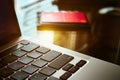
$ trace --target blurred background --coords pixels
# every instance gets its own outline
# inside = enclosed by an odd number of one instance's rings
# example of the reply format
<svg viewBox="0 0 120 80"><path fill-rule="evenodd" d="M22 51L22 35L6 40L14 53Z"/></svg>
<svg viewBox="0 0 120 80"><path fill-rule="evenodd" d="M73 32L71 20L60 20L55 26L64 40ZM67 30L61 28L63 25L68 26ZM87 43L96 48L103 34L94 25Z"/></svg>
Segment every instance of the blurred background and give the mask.
<svg viewBox="0 0 120 80"><path fill-rule="evenodd" d="M15 0L15 8L19 22L19 23L22 33L23 36L30 36L39 38L39 40L43 40L47 43L55 44L69 49L74 50L81 53L96 57L97 58L114 63L119 65L120 63L120 18L120 1L118 0ZM73 12L75 11L82 12L86 15L89 24L87 28L85 26L83 29L73 30L68 30L70 29L64 30L45 30L47 29L41 30L37 30L38 22L40 13L43 12L58 12L60 11L66 11Z"/></svg>

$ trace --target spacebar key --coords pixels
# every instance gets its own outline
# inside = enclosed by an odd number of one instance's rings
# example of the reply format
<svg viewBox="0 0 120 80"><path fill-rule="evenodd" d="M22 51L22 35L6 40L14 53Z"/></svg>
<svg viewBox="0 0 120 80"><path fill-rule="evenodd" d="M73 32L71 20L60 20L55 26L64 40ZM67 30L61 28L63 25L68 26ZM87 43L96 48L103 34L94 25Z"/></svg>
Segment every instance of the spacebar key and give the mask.
<svg viewBox="0 0 120 80"><path fill-rule="evenodd" d="M62 67L67 63L71 61L74 57L64 54L62 55L58 58L48 65L48 66L56 69L60 69Z"/></svg>

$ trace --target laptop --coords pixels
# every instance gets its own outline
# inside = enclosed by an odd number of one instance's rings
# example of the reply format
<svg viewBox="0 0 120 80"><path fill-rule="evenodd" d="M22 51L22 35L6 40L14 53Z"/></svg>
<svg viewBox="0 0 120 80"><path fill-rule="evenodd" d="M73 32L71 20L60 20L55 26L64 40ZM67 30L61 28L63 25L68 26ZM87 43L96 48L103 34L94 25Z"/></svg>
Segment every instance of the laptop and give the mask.
<svg viewBox="0 0 120 80"><path fill-rule="evenodd" d="M115 64L110 63L102 60L73 51L59 46L46 43L44 43L40 40L35 39L31 38L22 37L14 10L14 8L12 0L2 0L0 4L0 80L120 80L120 66Z"/></svg>

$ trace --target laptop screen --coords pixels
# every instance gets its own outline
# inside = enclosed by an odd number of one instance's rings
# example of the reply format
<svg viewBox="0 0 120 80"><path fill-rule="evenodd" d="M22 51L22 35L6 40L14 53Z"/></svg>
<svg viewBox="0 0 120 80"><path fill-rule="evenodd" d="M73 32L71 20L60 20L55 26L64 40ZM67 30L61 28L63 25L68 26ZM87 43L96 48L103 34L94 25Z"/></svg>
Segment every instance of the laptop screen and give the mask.
<svg viewBox="0 0 120 80"><path fill-rule="evenodd" d="M8 42L12 39L17 37L20 36L20 31L17 21L14 9L13 0L2 0L0 3L0 46Z"/></svg>

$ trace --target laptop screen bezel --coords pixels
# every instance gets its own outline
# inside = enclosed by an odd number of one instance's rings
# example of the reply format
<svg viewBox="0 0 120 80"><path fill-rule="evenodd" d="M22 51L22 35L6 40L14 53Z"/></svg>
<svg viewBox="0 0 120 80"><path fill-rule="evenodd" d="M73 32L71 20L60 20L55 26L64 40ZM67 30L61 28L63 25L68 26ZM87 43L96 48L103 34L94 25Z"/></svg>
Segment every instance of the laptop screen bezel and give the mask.
<svg viewBox="0 0 120 80"><path fill-rule="evenodd" d="M0 45L1 47L6 44L13 40L13 39L17 38L21 36L21 34L19 26L17 19L17 17L15 11L14 4L14 0L2 0L0 3L0 11L1 9L0 14L0 19L1 17L0 21L1 25L0 23Z"/></svg>

